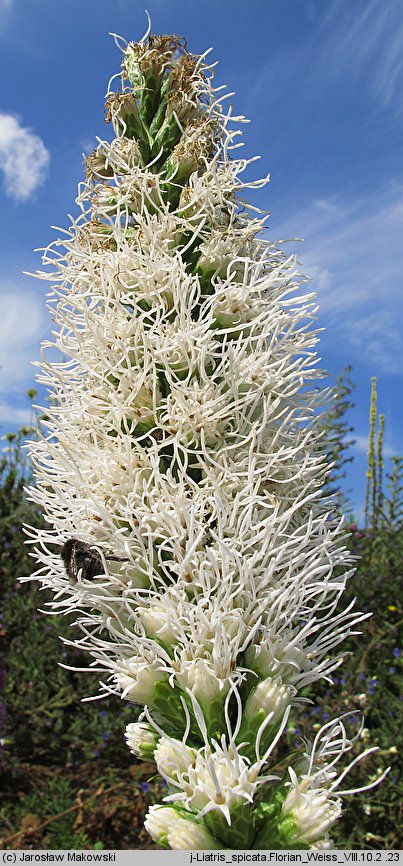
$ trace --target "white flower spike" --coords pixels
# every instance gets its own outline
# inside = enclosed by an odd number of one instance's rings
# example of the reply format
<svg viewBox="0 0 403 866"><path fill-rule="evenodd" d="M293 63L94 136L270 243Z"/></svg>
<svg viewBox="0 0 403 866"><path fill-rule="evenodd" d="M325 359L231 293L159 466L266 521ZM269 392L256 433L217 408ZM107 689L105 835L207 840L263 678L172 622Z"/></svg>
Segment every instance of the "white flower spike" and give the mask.
<svg viewBox="0 0 403 866"><path fill-rule="evenodd" d="M322 374L315 366L317 306L294 262L263 235L267 216L243 200L244 190L263 187L269 180L245 182L242 175L253 160L239 158L239 132L220 88L213 87L213 66L206 55L193 57L176 36L155 36L149 30L137 44L114 38L123 55L122 74L112 77L105 110L116 137L101 141L86 161L87 174L76 199L81 212L61 238L46 249L39 278L51 281L50 309L55 325L53 340L45 341L38 379L51 393L42 436L30 446L37 483L29 495L45 515L47 529L29 529L39 568L33 577L54 592L53 610L75 612L80 633L74 644L90 653L105 678L101 688L144 707L140 721L127 726L127 744L135 756L154 760L168 785L167 805L151 807L145 825L158 845L177 849L283 847L296 840L303 847L327 845L327 831L340 813L340 794L336 793L332 734L321 747L320 770L311 755L292 765L284 778L270 772L271 757L304 686L329 676L342 660L341 651L332 654L363 616L338 605L353 565L342 536L344 527L321 492L328 469L321 445L319 410L329 395L316 385ZM336 722L339 756L350 747L341 725Z"/></svg>

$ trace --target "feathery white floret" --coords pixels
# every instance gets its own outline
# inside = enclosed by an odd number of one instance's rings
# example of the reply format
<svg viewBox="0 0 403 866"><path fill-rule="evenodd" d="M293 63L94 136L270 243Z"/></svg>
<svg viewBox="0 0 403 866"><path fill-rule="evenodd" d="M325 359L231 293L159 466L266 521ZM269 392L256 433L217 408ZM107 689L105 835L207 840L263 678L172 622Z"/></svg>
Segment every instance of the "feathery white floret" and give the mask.
<svg viewBox="0 0 403 866"><path fill-rule="evenodd" d="M344 543L343 528L320 493L328 470L322 450L319 411L329 394L317 388L315 302L294 262L263 237L266 216L240 199L242 191L267 184L268 179L245 183L241 177L252 161L238 158L239 131L231 129L232 118L206 58L192 58L175 37L149 36L124 48L122 91L108 93L107 114L116 135L112 143L99 139L76 198L81 212L68 231L45 250L40 278L52 281L49 306L55 325L52 340L44 342L38 380L49 389L51 399L42 436L30 446L37 484L29 494L46 515L47 529L29 530L39 566L34 577L54 591L54 611L76 610L81 634L73 643L91 654L107 678L101 688L144 706L148 721L127 727L128 746L139 756L152 755L173 789L168 798L180 806L151 808L146 824L155 841L175 847L221 847L200 820L217 811L230 827L234 810L245 808L252 822L254 794L277 777L267 776L265 766L301 689L321 677L328 678L342 658L331 654L363 616L337 606L352 564ZM293 770L283 814L293 814L307 842L318 839L339 811L337 801L307 792ZM96 554L99 573L93 579L78 562L78 581L70 581L57 550L74 538Z"/></svg>

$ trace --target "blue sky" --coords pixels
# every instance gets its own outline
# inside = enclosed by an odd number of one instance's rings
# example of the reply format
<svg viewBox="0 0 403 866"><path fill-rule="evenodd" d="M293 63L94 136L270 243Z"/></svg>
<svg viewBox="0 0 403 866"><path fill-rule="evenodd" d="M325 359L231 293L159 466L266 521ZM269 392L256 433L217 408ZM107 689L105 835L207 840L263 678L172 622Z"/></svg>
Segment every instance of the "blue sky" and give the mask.
<svg viewBox="0 0 403 866"><path fill-rule="evenodd" d="M76 188L83 175L82 154L95 146L95 136L107 135L103 119L104 95L109 77L119 69L120 57L109 31L136 41L146 29L144 4L150 12L154 32L174 32L187 37L189 50L198 54L212 46L218 65L215 80L235 91L234 108L252 121L244 128L245 156L262 155L253 170L256 177L271 173L271 185L254 194L254 203L269 210L271 239L303 238L286 246L298 252L302 270L313 278L320 305L319 325L325 328L320 345L321 365L335 375L352 363L356 406L351 414L356 440L348 481L357 510L363 503L371 375L378 377L379 409L386 414L386 455L402 454L403 260L403 5L401 0L196 0L73 0L0 0L0 57L2 92L0 99L0 217L1 222L0 327L0 435L28 419L25 391L34 384L35 372L30 362L39 356L39 345L51 326L45 306L45 284L21 274L41 267L39 255L32 249L46 246L56 235L50 226L68 226L67 213L74 213Z"/></svg>

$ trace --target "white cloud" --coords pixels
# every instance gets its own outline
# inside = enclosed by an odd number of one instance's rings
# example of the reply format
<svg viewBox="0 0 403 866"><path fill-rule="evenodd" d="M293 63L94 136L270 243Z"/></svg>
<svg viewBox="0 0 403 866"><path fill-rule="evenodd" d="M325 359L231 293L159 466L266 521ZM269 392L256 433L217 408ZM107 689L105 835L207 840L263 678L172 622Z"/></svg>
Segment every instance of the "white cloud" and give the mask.
<svg viewBox="0 0 403 866"><path fill-rule="evenodd" d="M384 106L388 106L394 102L399 109L403 107L401 96L403 83L403 8L401 0L391 0L387 3L382 0L371 0L371 2L347 4L340 0L336 0L331 5L323 23L322 35L326 33L318 60L320 64L325 65L333 76L339 78L345 74L353 74L362 77L371 95Z"/></svg>
<svg viewBox="0 0 403 866"><path fill-rule="evenodd" d="M31 421L31 411L30 407L24 408L18 408L11 403L0 401L0 425L5 426L9 425L15 427L16 425L21 426L28 426Z"/></svg>
<svg viewBox="0 0 403 866"><path fill-rule="evenodd" d="M368 434L366 435L360 435L354 434L354 442L351 447L355 450L361 453L366 454L368 453L368 448L369 438Z"/></svg>
<svg viewBox="0 0 403 866"><path fill-rule="evenodd" d="M261 101L279 112L292 103L295 115L287 118L288 129L303 116L303 122L307 123L309 109L322 94L333 100L332 84L341 82L361 99L363 93L372 101L374 109L387 109L391 116L400 114L403 108L403 3L399 0L355 0L349 3L344 0L330 0L326 3L322 1L314 11L310 32L297 44L285 37L277 50L273 49L268 60L257 70L250 87L246 108L247 113L255 113ZM298 101L293 98L301 89L301 97Z"/></svg>
<svg viewBox="0 0 403 866"><path fill-rule="evenodd" d="M369 438L368 434L366 435L358 435L354 434L354 441L351 447L358 452L366 455L368 454ZM383 443L383 454L384 458L393 458L396 454L396 450L388 444Z"/></svg>
<svg viewBox="0 0 403 866"><path fill-rule="evenodd" d="M1 306L0 327L0 390L2 394L24 390L31 386L34 379L34 372L30 361L39 356L39 344L47 333L49 323L46 309L42 298L31 288L21 289L10 285L0 286L0 302Z"/></svg>
<svg viewBox="0 0 403 866"><path fill-rule="evenodd" d="M50 155L41 138L27 128L21 126L18 119L11 114L0 113L0 169L3 173L6 194L17 201L24 201L29 199L38 186L42 184L46 177L50 159Z"/></svg>
<svg viewBox="0 0 403 866"><path fill-rule="evenodd" d="M368 315L361 313L359 317L350 321L348 329L348 334L353 354L361 360L365 359L366 365L372 372L380 370L387 374L402 374L403 343L401 323L403 319L401 304L399 308L382 310L378 308Z"/></svg>
<svg viewBox="0 0 403 866"><path fill-rule="evenodd" d="M314 280L324 324L328 327L328 335L334 334L341 345L348 350L354 362L366 367L372 374L374 370L400 375L403 355L403 278L402 255L403 219L403 191L396 186L368 199L349 201L339 199L332 201L315 200L305 209L280 226L273 226L274 235L283 237L304 236L305 243L295 250L302 262L301 269Z"/></svg>
<svg viewBox="0 0 403 866"><path fill-rule="evenodd" d="M83 138L80 142L80 146L84 155L86 156L92 152L97 146L98 142L93 138Z"/></svg>

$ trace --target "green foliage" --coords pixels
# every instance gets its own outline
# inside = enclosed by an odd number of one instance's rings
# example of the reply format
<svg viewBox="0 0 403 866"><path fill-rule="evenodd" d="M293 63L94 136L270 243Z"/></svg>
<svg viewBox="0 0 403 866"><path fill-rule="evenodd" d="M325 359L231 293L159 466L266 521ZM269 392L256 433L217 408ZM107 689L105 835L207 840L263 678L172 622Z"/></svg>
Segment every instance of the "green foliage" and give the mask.
<svg viewBox="0 0 403 866"><path fill-rule="evenodd" d="M397 581L401 578L403 547L403 457L392 458L392 471L384 478L383 444L385 425L384 415L377 412L377 401L376 378L372 377L372 384L370 414L370 429L366 477L367 479L365 501L365 543L363 551L372 568L383 574L387 573L392 578Z"/></svg>
<svg viewBox="0 0 403 866"><path fill-rule="evenodd" d="M58 661L82 668L87 666L87 660L77 651L64 649L59 637L71 638L70 625L71 618L59 616L44 618L36 609L46 607L47 595L34 584L21 583L20 578L30 574L32 563L21 525L39 526L42 519L38 511L24 496L24 487L29 480L30 469L21 445L26 436L35 434L35 426L21 428L18 434L6 434L7 445L0 460L0 529L1 659L7 659L0 672L3 683L0 710L0 736L4 742L3 765L15 768L22 762L32 760L32 756L44 765L63 766L66 762L75 763L113 751L115 761L125 763L127 756L122 734L128 721L136 721L137 711L126 701L111 703L105 700L80 704L83 695L97 694L99 679L98 675L67 671L58 665Z"/></svg>
<svg viewBox="0 0 403 866"><path fill-rule="evenodd" d="M346 466L354 459L348 451L355 440L350 438L353 428L346 418L346 414L355 406L351 399L355 386L350 377L352 366L346 366L342 373L338 377L334 389L334 396L328 409L324 414L323 423L323 441L327 459L332 466L323 492L325 496L331 496L335 497L338 513L344 513L349 510L348 491L342 491L341 482L346 476Z"/></svg>
<svg viewBox="0 0 403 866"><path fill-rule="evenodd" d="M46 848L55 849L75 849L88 848L91 843L83 828L75 832L74 827L75 814L70 809L75 793L73 787L69 781L62 777L49 779L44 789L40 793L36 790L25 798L24 807L31 814L40 814L49 818L57 817L46 828L44 836L44 844Z"/></svg>
<svg viewBox="0 0 403 866"><path fill-rule="evenodd" d="M394 527L398 529L403 526L403 457L393 457L392 462L393 470L387 477L387 517L389 523Z"/></svg>
<svg viewBox="0 0 403 866"><path fill-rule="evenodd" d="M143 827L144 817L150 805L162 796L159 785L153 785L141 780L150 773L151 764L131 765L129 769L107 767L95 769L93 761L74 770L46 770L42 767L32 763L15 777L14 785L0 811L0 847L15 849L94 849L150 847L148 837Z"/></svg>

